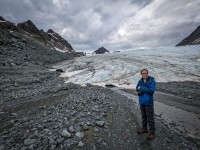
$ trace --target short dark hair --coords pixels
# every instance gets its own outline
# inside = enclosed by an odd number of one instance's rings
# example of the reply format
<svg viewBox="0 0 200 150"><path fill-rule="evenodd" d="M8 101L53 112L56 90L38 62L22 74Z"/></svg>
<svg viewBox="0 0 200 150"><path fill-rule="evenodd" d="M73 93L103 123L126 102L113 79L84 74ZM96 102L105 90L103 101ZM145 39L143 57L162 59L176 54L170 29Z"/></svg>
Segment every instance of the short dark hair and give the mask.
<svg viewBox="0 0 200 150"><path fill-rule="evenodd" d="M145 69L143 69L140 71L141 75L143 71L146 71L148 75L148 70L144 68Z"/></svg>

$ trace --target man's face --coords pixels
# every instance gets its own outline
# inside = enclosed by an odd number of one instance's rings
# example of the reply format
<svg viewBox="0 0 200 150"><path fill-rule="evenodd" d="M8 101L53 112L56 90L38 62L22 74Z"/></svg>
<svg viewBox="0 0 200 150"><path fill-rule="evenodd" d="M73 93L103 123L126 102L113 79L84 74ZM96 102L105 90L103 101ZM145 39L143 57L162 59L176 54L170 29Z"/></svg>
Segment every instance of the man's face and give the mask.
<svg viewBox="0 0 200 150"><path fill-rule="evenodd" d="M141 75L143 79L147 79L148 77L148 75L147 70L146 72L145 70L141 72Z"/></svg>

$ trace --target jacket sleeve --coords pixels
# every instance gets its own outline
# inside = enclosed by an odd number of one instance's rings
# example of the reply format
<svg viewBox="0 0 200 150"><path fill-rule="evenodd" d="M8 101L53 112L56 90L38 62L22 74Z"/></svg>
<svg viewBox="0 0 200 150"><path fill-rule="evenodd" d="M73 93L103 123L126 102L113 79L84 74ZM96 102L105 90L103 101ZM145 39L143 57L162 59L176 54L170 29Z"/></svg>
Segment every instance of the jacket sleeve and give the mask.
<svg viewBox="0 0 200 150"><path fill-rule="evenodd" d="M141 86L142 91L143 91L148 94L152 95L154 93L156 85L156 83L154 80L150 85L148 89L146 86Z"/></svg>
<svg viewBox="0 0 200 150"><path fill-rule="evenodd" d="M136 91L139 92L138 88L140 85L140 80L139 80L136 87Z"/></svg>

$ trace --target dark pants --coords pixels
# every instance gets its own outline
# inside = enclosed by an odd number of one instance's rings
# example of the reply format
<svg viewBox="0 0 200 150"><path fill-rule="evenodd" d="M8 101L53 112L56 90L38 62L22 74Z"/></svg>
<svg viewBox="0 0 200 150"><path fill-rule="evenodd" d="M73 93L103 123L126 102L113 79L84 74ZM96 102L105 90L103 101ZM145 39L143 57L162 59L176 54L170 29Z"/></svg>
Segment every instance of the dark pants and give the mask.
<svg viewBox="0 0 200 150"><path fill-rule="evenodd" d="M154 114L154 110L153 106L149 105L140 105L141 112L142 116L142 127L147 129L147 124L149 128L149 132L155 132L155 127Z"/></svg>

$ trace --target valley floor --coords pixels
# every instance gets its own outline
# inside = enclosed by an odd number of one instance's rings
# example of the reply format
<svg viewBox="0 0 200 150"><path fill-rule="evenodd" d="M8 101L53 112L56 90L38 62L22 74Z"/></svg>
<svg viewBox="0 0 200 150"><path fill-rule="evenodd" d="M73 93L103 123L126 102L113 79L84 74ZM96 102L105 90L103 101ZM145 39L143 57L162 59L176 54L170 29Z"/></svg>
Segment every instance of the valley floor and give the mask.
<svg viewBox="0 0 200 150"><path fill-rule="evenodd" d="M182 96L168 91L164 92L166 84L160 84L160 89L155 94L155 106L166 105L156 110L156 132L157 138L151 142L146 140L146 135L137 135L136 131L140 126L141 122L140 115L140 111L138 106L136 93L132 90L113 88L105 88L98 86L94 86L89 84L85 87L75 84L69 83L65 84L63 80L59 76L59 72L51 72L46 68L35 66L22 66L20 67L1 67L0 70L0 125L0 150L14 149L19 149L23 150L28 149L103 149L137 149L146 150L154 149L158 150L177 149L192 149L196 150L200 148L200 140L198 139L199 127L193 127L197 128L196 133L191 129L192 134L186 132L190 131L189 126L181 126L181 124L186 125L191 122L180 123L177 127L176 121L174 124L172 117L171 123L165 120L168 116L164 108L175 110L179 109L184 111L187 115L191 113L199 117L199 103L196 97L181 98ZM199 83L194 83L198 86L194 90L199 88ZM180 86L186 83L176 83ZM182 130L185 127L186 131ZM175 112L175 114L181 112ZM187 86L185 86L187 91Z"/></svg>

